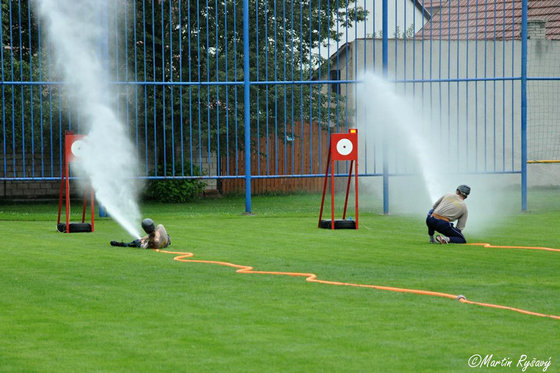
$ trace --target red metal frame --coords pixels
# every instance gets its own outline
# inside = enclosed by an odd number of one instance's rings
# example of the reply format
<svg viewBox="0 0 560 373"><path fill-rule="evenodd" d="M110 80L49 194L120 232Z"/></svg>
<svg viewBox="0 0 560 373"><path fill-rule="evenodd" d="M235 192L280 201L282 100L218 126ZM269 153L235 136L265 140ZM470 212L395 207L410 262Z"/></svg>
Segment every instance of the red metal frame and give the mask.
<svg viewBox="0 0 560 373"><path fill-rule="evenodd" d="M335 230L334 193L334 161L350 161L349 171L345 199L343 214L343 219L346 219L349 192L352 178L352 169L354 165L355 187L355 213L356 217L355 224L357 230L359 226L359 209L358 186L358 148L357 129L350 129L348 133L344 134L331 134L330 142L324 181L321 205L318 226L320 226L324 209L324 205L329 174L329 169L330 167L331 189L331 229ZM352 144L352 150L346 154L340 154L336 149L336 144L342 139L348 139Z"/></svg>
<svg viewBox="0 0 560 373"><path fill-rule="evenodd" d="M59 204L57 224L60 224L62 209L63 196L65 197L66 217L66 233L69 233L70 215L70 194L69 171L70 162L74 161L75 157L71 149L74 142L84 137L83 135L76 135L69 131L65 131L65 144L63 174L61 175L61 179L59 199ZM93 189L90 187L91 232L94 232L94 196ZM82 223L85 223L85 218L87 206L87 191L84 195L82 217Z"/></svg>

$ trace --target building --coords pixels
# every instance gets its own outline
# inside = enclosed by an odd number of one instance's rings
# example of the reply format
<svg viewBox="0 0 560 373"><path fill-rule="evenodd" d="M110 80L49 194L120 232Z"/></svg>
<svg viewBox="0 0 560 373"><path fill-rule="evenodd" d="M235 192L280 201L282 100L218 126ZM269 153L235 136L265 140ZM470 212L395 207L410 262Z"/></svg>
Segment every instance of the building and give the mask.
<svg viewBox="0 0 560 373"><path fill-rule="evenodd" d="M501 1L481 0L460 0L458 1L426 1L425 4L428 9L439 8L438 12L433 14L431 18L415 36L417 38L423 38L451 40L482 40L486 39L507 40L521 40L522 0L505 0ZM551 40L560 40L560 0L528 0L528 9L529 31L532 37Z"/></svg>

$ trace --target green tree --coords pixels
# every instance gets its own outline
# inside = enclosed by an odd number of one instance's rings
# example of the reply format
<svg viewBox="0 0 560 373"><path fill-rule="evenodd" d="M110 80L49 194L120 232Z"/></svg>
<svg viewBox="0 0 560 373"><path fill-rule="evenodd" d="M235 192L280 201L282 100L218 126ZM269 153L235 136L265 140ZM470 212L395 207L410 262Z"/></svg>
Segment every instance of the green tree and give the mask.
<svg viewBox="0 0 560 373"><path fill-rule="evenodd" d="M243 148L244 107L242 82L244 78L243 63L243 14L242 1L194 1L186 0L167 2L145 0L135 2L133 9L128 9L137 23L129 26L128 46L135 46L135 56L130 54L127 66L134 66L140 79L149 82L144 93L145 104L141 117L160 124L157 136L149 134L151 145L158 138L157 149L165 149L163 131L177 139L182 136L185 141L194 142L195 146L216 149L222 144L219 152L236 151ZM328 39L337 40L341 37L335 32L337 23L340 29L365 18L366 13L351 0L296 1L292 0L249 0L250 45L249 54L251 81L262 82L251 86L250 103L251 125L253 129L258 125L262 133L287 134L294 122L302 121L319 123L325 127L333 121L340 98L333 94L326 94L326 85L293 82L307 82L328 76L326 61L310 52ZM188 82L183 86L170 85L164 88L152 82ZM169 154L174 149L166 149Z"/></svg>
<svg viewBox="0 0 560 373"><path fill-rule="evenodd" d="M3 0L1 7L1 48L0 53L2 86L0 92L0 108L1 112L0 139L2 152L28 155L43 152L42 156L51 156L58 161L60 153L60 138L69 124L67 113L70 109L62 98L60 85L48 83L53 80L48 69L49 54L41 37L40 26L36 17L34 17L30 1L20 0ZM34 176L40 175L37 169ZM34 84L37 82L45 82L45 84Z"/></svg>

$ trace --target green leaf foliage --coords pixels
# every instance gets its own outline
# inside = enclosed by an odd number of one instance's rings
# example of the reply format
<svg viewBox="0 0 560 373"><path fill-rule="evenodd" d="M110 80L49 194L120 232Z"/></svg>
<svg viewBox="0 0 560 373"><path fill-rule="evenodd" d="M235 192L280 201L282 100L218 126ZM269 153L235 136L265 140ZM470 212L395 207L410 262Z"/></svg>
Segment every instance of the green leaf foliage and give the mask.
<svg viewBox="0 0 560 373"><path fill-rule="evenodd" d="M206 184L199 179L185 178L170 178L166 179L153 179L149 180L144 196L148 199L161 202L180 203L190 202L199 198L205 188ZM170 176L174 176L172 168L168 166L165 170L161 164L158 168L158 175ZM201 175L200 169L196 166L186 163L185 169L193 169L193 176ZM181 165L177 164L175 169L180 169Z"/></svg>

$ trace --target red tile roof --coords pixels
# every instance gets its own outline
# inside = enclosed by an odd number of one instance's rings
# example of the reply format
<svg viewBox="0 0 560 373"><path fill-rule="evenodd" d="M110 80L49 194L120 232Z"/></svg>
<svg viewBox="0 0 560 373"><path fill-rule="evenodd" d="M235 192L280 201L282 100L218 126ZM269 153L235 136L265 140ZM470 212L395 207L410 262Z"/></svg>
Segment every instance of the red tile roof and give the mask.
<svg viewBox="0 0 560 373"><path fill-rule="evenodd" d="M433 14L431 19L421 30L416 33L416 38L431 39L471 40L478 39L521 39L522 0L464 0L432 1L428 0L423 2L426 8L441 7L438 13ZM560 0L528 0L528 20L546 20L546 38L560 40Z"/></svg>

